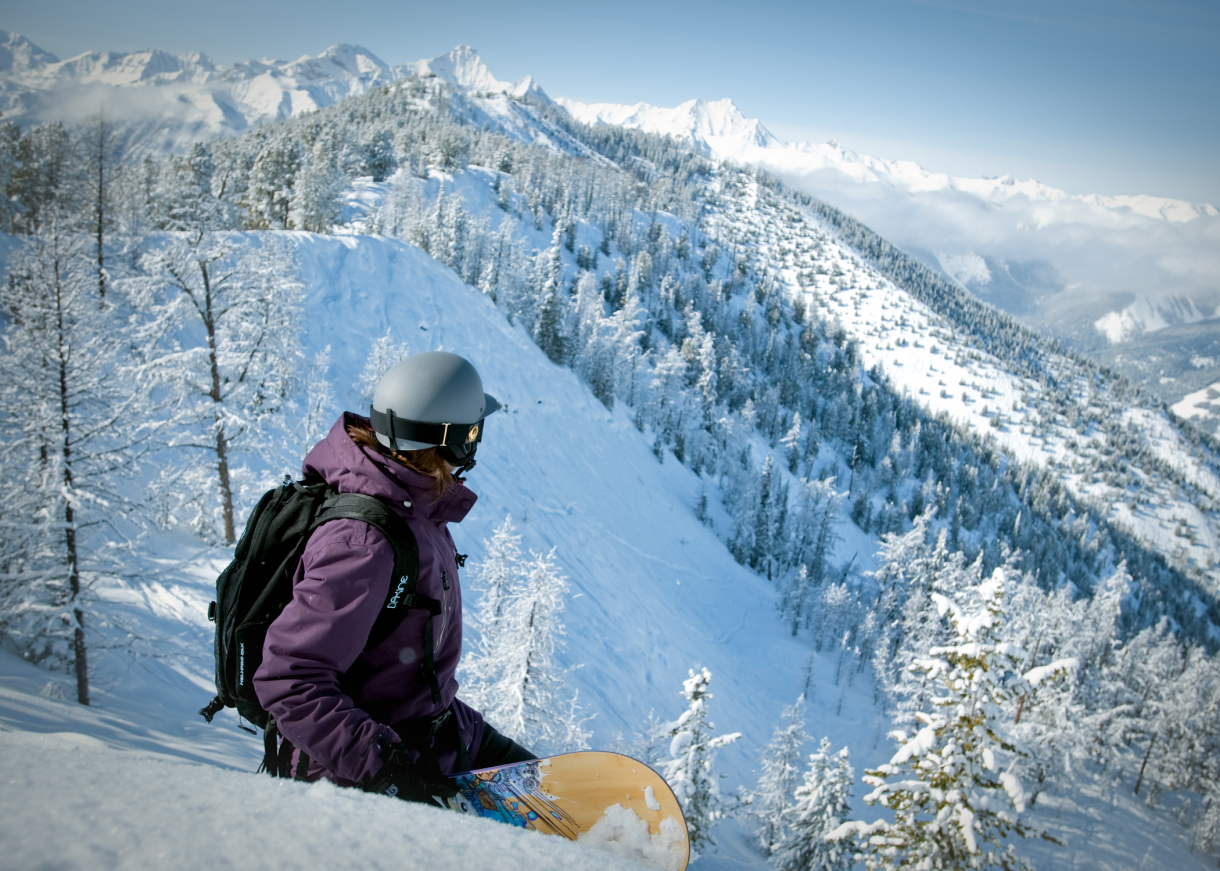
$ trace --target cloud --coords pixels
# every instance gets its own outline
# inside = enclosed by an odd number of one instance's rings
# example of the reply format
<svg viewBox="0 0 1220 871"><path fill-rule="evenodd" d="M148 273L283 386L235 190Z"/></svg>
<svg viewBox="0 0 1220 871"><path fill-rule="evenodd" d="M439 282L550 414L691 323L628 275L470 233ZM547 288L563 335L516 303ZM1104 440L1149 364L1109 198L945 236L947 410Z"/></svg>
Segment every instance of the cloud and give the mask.
<svg viewBox="0 0 1220 871"><path fill-rule="evenodd" d="M858 181L833 168L801 172L790 169L777 171L787 183L849 213L892 242L910 251L933 252L946 259L980 256L1038 275L1037 295L1051 291L1055 299L1042 299L1043 318L1071 310L1089 318L1140 297L1154 301L1187 296L1202 308L1215 309L1220 301L1220 215L1203 215L1192 220L1173 222L1089 198L1038 199L1017 195L1000 202L951 188L913 193L885 180ZM1046 284L1046 276L1057 276L1058 287Z"/></svg>

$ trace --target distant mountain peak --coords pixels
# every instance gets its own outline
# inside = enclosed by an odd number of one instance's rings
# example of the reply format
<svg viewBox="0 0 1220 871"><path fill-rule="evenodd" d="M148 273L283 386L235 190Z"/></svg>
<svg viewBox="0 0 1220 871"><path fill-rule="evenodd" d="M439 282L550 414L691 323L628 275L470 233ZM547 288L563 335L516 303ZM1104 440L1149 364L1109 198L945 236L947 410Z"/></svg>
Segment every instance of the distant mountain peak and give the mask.
<svg viewBox="0 0 1220 871"><path fill-rule="evenodd" d="M305 55L290 63L282 65L284 71L290 74L305 74L318 78L328 78L336 67L343 73L357 78L377 80L391 80L394 76L391 67L367 49L361 46L345 43L338 43L328 47L318 55Z"/></svg>
<svg viewBox="0 0 1220 871"><path fill-rule="evenodd" d="M602 103L588 103L560 98L558 102L578 120L592 124L600 122L671 136L702 146L712 146L715 151L745 147L768 147L780 142L758 119L747 118L730 98L708 101L693 98L671 108L641 103L626 105Z"/></svg>
<svg viewBox="0 0 1220 871"><path fill-rule="evenodd" d="M41 67L58 62L58 58L38 46L21 34L15 32L0 30L0 72L9 73Z"/></svg>
<svg viewBox="0 0 1220 871"><path fill-rule="evenodd" d="M497 80L474 48L465 44L457 46L445 54L431 59L418 61L408 65L413 74L424 77L434 76L452 85L465 89L496 92L509 92L511 85Z"/></svg>

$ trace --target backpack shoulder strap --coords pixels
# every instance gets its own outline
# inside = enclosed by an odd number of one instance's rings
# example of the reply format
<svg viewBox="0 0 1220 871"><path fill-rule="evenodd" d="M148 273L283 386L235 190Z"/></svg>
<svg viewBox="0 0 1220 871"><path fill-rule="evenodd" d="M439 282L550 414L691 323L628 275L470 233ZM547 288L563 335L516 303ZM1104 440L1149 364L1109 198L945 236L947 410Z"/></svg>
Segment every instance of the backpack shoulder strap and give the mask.
<svg viewBox="0 0 1220 871"><path fill-rule="evenodd" d="M357 493L337 493L327 499L314 524L314 529L326 522L338 519L356 519L376 527L392 546L395 556L394 571L384 604L370 632L366 647L373 647L385 640L412 609L426 610L429 616L424 625L424 640L421 667L425 678L429 683L433 700L439 704L441 696L435 667L432 617L438 616L443 608L439 600L416 592L420 571L418 543L409 526L383 501L370 495Z"/></svg>
<svg viewBox="0 0 1220 871"><path fill-rule="evenodd" d="M395 572L398 577L408 575L413 578L418 574L418 548L415 538L408 525L383 501L375 497L358 493L335 493L326 500L313 525L313 529L329 521L339 519L357 519L377 528L392 546L395 554Z"/></svg>

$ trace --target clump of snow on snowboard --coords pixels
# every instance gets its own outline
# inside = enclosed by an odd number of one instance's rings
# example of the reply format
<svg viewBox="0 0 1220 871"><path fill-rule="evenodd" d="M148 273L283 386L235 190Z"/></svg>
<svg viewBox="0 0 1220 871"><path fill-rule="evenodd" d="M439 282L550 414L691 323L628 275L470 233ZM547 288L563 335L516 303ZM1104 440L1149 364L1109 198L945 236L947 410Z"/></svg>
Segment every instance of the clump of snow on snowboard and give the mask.
<svg viewBox="0 0 1220 871"><path fill-rule="evenodd" d="M686 865L686 837L679 823L671 818L662 819L659 833L652 834L646 821L633 811L620 805L613 805L607 809L601 819L577 839L583 844L601 847L621 855L635 859L666 871L681 871ZM658 811L660 807L650 787L646 791L646 800L650 808Z"/></svg>

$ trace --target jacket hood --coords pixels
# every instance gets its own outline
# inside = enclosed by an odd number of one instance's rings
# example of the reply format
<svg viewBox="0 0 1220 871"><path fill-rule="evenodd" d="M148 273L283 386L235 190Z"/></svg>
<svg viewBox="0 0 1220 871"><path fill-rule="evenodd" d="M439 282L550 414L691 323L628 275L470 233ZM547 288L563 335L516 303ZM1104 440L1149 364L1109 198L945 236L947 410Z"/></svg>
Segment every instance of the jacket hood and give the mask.
<svg viewBox="0 0 1220 871"><path fill-rule="evenodd" d="M371 495L410 509L411 513L440 522L460 522L470 511L478 496L463 484L456 484L439 497L435 494L435 479L404 466L386 455L357 444L346 432L349 425L369 427L369 419L346 411L335 423L328 434L307 453L302 471L306 478L321 478L341 492L353 492Z"/></svg>

